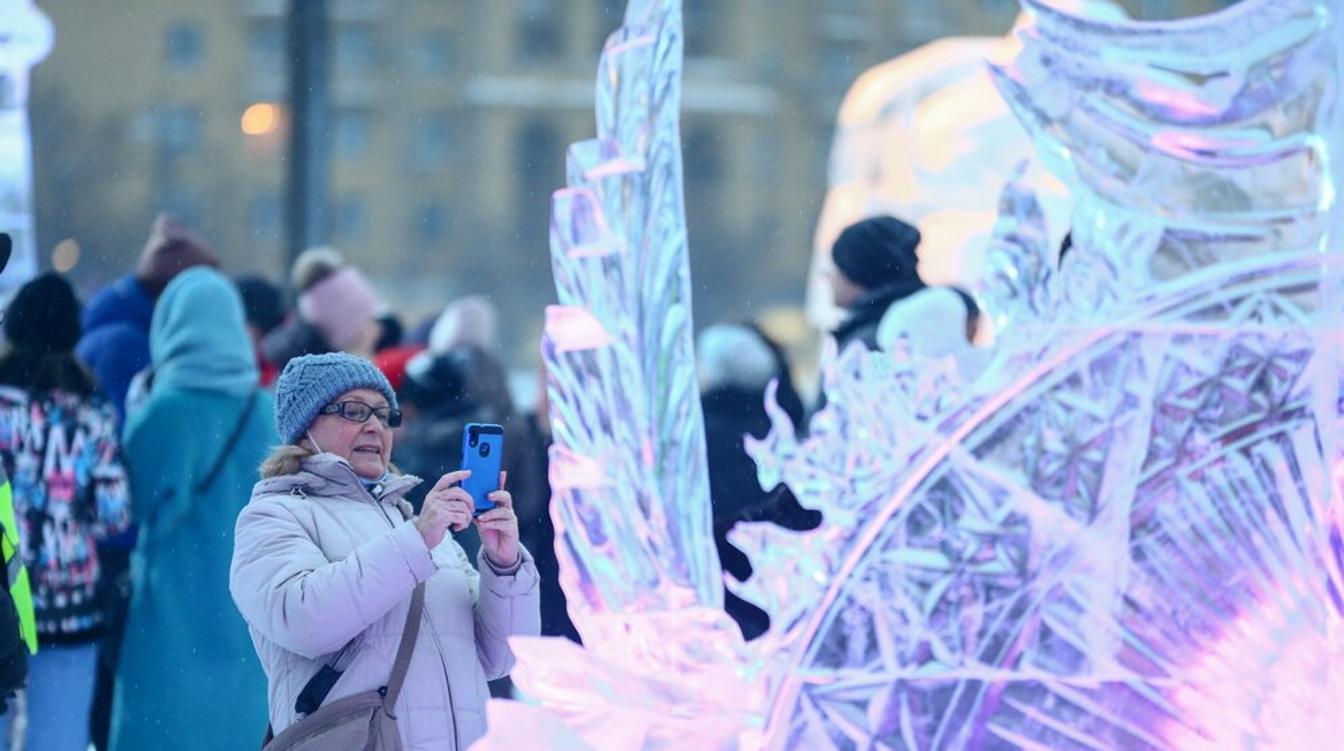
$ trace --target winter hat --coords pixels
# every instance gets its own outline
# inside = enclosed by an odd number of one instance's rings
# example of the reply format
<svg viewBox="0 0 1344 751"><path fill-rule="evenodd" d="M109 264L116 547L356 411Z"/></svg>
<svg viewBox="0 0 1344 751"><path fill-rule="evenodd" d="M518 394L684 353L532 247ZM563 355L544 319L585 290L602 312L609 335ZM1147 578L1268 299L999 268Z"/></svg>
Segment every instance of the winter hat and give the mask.
<svg viewBox="0 0 1344 751"><path fill-rule="evenodd" d="M402 390L409 362L422 353L425 349L418 345L405 345L407 346L392 347L381 350L374 356L374 364L388 378L389 382L399 394Z"/></svg>
<svg viewBox="0 0 1344 751"><path fill-rule="evenodd" d="M153 223L150 236L145 244L136 272L136 277L151 296L156 298L176 275L188 268L200 265L219 267L218 260L206 244L172 216L165 213L158 216Z"/></svg>
<svg viewBox="0 0 1344 751"><path fill-rule="evenodd" d="M262 276L252 275L237 279L235 283L243 301L246 322L254 327L264 335L278 327L284 320L286 313L283 294L279 287Z"/></svg>
<svg viewBox="0 0 1344 751"><path fill-rule="evenodd" d="M300 294L347 265L343 256L333 248L326 246L318 246L305 249L295 261L291 271L291 284Z"/></svg>
<svg viewBox="0 0 1344 751"><path fill-rule="evenodd" d="M917 228L891 216L881 216L863 220L848 227L839 235L832 248L832 258L837 269L848 279L860 287L870 290L903 281L920 281L917 271L918 258L916 250L922 238Z"/></svg>
<svg viewBox="0 0 1344 751"><path fill-rule="evenodd" d="M314 284L299 296L298 309L300 316L318 329L333 348L345 349L357 343L361 334L372 324L379 308L378 297L366 278L354 266L345 266Z"/></svg>
<svg viewBox="0 0 1344 751"><path fill-rule="evenodd" d="M398 409L397 397L386 377L371 362L345 353L327 353L296 357L287 364L275 385L276 397L275 413L279 437L287 444L296 444L309 428L322 408L340 396L354 389L365 388L377 391L384 395L393 409Z"/></svg>
<svg viewBox="0 0 1344 751"><path fill-rule="evenodd" d="M754 391L763 390L770 380L780 375L774 353L757 332L747 326L726 324L708 326L697 336L696 345L699 380L703 391L724 387L731 387Z"/></svg>
<svg viewBox="0 0 1344 751"><path fill-rule="evenodd" d="M427 350L436 355L443 355L460 346L470 346L489 351L495 350L497 335L497 315L494 305L482 295L471 295L454 301L448 304L438 318L430 332Z"/></svg>
<svg viewBox="0 0 1344 751"><path fill-rule="evenodd" d="M72 352L81 335L81 305L72 287L65 278L53 272L48 272L33 279L21 287L9 305L4 322L4 331L8 340L16 349L40 352Z"/></svg>

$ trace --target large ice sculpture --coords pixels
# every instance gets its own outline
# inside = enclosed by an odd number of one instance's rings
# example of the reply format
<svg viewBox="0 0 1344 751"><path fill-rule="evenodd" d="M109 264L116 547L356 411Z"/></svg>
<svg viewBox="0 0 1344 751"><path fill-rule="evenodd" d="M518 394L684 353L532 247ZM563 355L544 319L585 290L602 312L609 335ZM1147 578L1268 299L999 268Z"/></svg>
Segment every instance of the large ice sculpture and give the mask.
<svg viewBox="0 0 1344 751"><path fill-rule="evenodd" d="M1032 141L996 91L985 61L1011 57L1019 42L1011 34L999 37L954 37L938 39L867 70L850 87L839 110L829 158L828 187L813 239L806 303L809 320L820 330L829 331L843 319L844 312L835 306L827 277L832 272L830 248L844 227L869 215L890 213L917 224L922 232L920 274L934 284L964 283L979 275L982 251L994 222L999 179L985 179L985 175L1005 175L1021 162L1029 163L1021 180L1039 194L1043 210L1060 226L1070 210L1067 189L1032 157ZM1090 13L1124 14L1105 0L1081 0Z"/></svg>
<svg viewBox="0 0 1344 751"><path fill-rule="evenodd" d="M32 161L27 109L29 70L50 52L53 41L52 27L46 16L28 0L0 0L0 231L9 232L14 242L12 259L0 283L0 291L17 288L34 275L37 271L32 200Z"/></svg>
<svg viewBox="0 0 1344 751"><path fill-rule="evenodd" d="M1344 53L1344 1L1260 0L1195 20L1113 24L1078 18L1031 0L1020 56L994 73L1006 98L1080 202L1071 224L1076 247L1059 271L1012 268L1014 253L1004 251L1006 291L1036 290L993 298L1008 321L991 373L968 385L938 363L915 368L898 341L892 352L828 352L824 376L829 402L801 441L777 409L774 432L753 449L764 483L785 482L825 519L813 532L747 525L732 536L751 557L756 574L736 590L771 613L771 630L748 645L730 637L701 594L669 572L703 571L709 537L669 539L657 529L622 545L575 525L609 512L631 516L613 528L704 506L704 497L682 496L683 505L593 508L571 494L556 498L573 556L565 587L587 609L578 613L588 648L520 639L518 682L540 705L491 704L494 747L527 735L565 748L1033 749L1292 749L1333 747L1344 732L1344 513L1332 468L1339 465L1341 212L1334 198L1343 176L1340 55ZM684 286L647 287L634 305L622 272L602 284L556 263L562 292L582 277L589 300L612 299L565 315L579 353L606 353ZM552 357L561 410L621 421L610 409L635 392ZM569 255L637 252L636 268L663 267L682 252L679 236L660 248L621 240L630 229L596 219ZM639 459L652 468L667 445L638 439L559 464L583 487L605 487L609 465ZM629 354L672 383L690 362L676 336ZM604 581L630 558L631 574L658 584L643 595ZM675 22L676 4L639 4L635 8ZM1030 202L1011 192L1005 204L1026 218ZM677 437L683 451L700 450L694 430ZM638 155L617 150L617 165L645 164ZM626 85L632 78L604 67L607 82ZM659 39L679 33L671 24L657 26ZM623 191L621 207L641 198Z"/></svg>

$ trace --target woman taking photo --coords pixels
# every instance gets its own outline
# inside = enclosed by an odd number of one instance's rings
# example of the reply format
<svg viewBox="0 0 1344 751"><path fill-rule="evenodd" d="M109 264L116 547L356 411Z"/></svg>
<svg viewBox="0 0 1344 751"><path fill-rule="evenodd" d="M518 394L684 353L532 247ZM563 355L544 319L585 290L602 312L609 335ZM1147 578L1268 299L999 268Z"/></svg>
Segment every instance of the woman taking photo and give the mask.
<svg viewBox="0 0 1344 751"><path fill-rule="evenodd" d="M467 472L443 475L426 497L420 516L413 519L403 496L421 480L397 473L390 463L394 427L401 422L395 395L386 378L371 363L349 355L335 353L298 357L286 366L276 385L276 421L282 445L267 458L251 500L238 519L230 581L231 594L249 626L269 682L269 719L276 734L333 701L389 686L408 619L423 583L423 606L402 681L391 712L405 749L464 749L485 733L486 680L506 676L514 663L507 637L539 634L538 576L530 554L521 545L511 497L504 487L488 496L497 506L472 520L472 498L458 485ZM475 523L483 543L475 567L449 533Z"/></svg>

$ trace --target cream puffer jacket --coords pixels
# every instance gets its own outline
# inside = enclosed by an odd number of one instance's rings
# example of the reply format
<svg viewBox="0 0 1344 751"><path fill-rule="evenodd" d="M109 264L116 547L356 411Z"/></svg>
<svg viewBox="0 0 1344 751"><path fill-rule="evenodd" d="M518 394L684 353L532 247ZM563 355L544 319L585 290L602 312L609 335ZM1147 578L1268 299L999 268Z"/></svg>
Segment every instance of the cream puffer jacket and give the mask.
<svg viewBox="0 0 1344 751"><path fill-rule="evenodd" d="M412 522L403 520L404 496L420 479L401 475L367 490L346 461L330 453L304 459L299 473L260 481L237 521L230 577L230 593L247 623L269 682L269 719L276 735L296 721L295 699L324 663L351 641L358 640L340 659L346 668L325 702L384 686L389 678L415 585L426 582L424 616L406 679L395 709L405 749L464 749L485 733L486 680L508 675L514 661L507 638L540 633L538 574L530 554L523 549L521 563L513 572L499 572L481 554L476 570L450 535L431 552Z"/></svg>

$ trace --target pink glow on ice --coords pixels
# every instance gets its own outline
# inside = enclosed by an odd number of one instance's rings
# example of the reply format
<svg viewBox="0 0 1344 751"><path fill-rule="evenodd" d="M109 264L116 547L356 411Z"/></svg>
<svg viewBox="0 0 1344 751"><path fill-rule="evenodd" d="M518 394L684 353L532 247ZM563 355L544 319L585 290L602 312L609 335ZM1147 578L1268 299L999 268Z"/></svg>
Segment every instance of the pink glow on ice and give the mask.
<svg viewBox="0 0 1344 751"><path fill-rule="evenodd" d="M594 315L585 309L571 306L554 305L546 307L545 333L555 345L557 351L563 353L599 349L609 346L615 341L601 323Z"/></svg>
<svg viewBox="0 0 1344 751"><path fill-rule="evenodd" d="M610 484L601 464L593 458L571 452L561 444L555 444L550 448L549 481L555 492L573 489L595 489Z"/></svg>
<svg viewBox="0 0 1344 751"><path fill-rule="evenodd" d="M1272 602L1242 614L1224 630L1222 639L1179 678L1185 686L1174 693L1179 716L1188 718L1186 724L1170 724L1163 733L1175 748L1185 751L1221 751L1234 748L1252 748L1265 751L1338 748L1344 735L1344 671L1337 669L1344 661L1339 622L1334 622L1323 635L1305 617L1286 622L1281 617L1283 604Z"/></svg>
<svg viewBox="0 0 1344 751"><path fill-rule="evenodd" d="M1236 139L1223 135L1213 138L1198 133L1170 130L1155 133L1151 139L1152 144L1163 151L1190 157L1219 152L1254 147L1257 143L1250 139Z"/></svg>
<svg viewBox="0 0 1344 751"><path fill-rule="evenodd" d="M1184 118L1215 115L1221 112L1222 108L1204 101L1191 92L1174 89L1168 86L1161 85L1149 80L1139 80L1136 85L1136 93L1144 100L1165 107Z"/></svg>
<svg viewBox="0 0 1344 751"><path fill-rule="evenodd" d="M593 193L588 188L566 188L555 192L552 203L554 220L557 224L553 229L568 248L567 255L572 258L591 258L609 255L619 250L619 241L612 233L603 214L597 205ZM559 223L562 218L567 221Z"/></svg>

